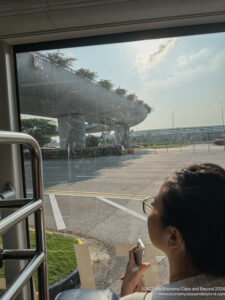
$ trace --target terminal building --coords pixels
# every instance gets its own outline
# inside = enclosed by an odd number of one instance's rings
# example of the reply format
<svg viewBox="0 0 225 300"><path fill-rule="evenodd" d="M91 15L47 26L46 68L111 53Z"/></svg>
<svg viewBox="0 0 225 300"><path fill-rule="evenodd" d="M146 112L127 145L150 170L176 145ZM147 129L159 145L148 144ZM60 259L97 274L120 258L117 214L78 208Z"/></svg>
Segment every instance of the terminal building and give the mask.
<svg viewBox="0 0 225 300"><path fill-rule="evenodd" d="M145 130L141 131L136 131L132 132L133 141L137 140L141 140L145 143L150 144L182 144L192 142L209 142L217 138L221 138L225 131L223 124L217 126L205 126L176 128L160 129Z"/></svg>

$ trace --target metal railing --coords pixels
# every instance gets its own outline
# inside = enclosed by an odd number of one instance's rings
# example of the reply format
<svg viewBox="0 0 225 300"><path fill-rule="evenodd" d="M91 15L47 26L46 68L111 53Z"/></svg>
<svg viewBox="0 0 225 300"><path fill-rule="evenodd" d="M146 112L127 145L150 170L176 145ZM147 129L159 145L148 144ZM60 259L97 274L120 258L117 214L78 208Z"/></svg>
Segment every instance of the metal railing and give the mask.
<svg viewBox="0 0 225 300"><path fill-rule="evenodd" d="M0 259L4 260L13 259L29 260L29 262L23 270L18 274L16 278L7 288L4 293L0 296L0 300L9 300L13 299L17 296L34 273L36 270L38 274L38 282L39 300L49 300L48 289L47 267L46 258L46 246L45 233L43 209L43 192L42 169L42 165L41 152L38 144L34 138L26 134L22 133L9 132L5 131L0 131L0 144L22 144L26 145L30 148L32 164L33 192L33 199L7 199L7 195L10 191L0 194L0 208L18 208L9 215L1 220L0 221L0 235L6 232L11 228L26 218L33 213L34 213L36 239L36 249L13 249L7 250L5 249L0 252Z"/></svg>
<svg viewBox="0 0 225 300"><path fill-rule="evenodd" d="M159 153L163 152L167 152L167 153L172 151L183 152L200 152L206 151L204 152L217 151L225 151L225 144L216 144L211 141L195 142L191 141L193 142L183 143L172 143L168 144L164 143L160 144L136 144L132 147L139 149L137 148L144 149L149 149L153 151L154 151L154 153L160 152Z"/></svg>

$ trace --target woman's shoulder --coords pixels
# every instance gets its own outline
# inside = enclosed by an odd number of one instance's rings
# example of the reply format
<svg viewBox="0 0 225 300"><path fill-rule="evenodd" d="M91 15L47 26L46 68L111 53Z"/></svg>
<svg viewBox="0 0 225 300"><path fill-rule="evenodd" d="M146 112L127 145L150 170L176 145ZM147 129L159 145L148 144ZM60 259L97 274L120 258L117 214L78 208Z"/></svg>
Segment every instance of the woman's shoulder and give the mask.
<svg viewBox="0 0 225 300"><path fill-rule="evenodd" d="M210 284L209 285L215 282L225 283L225 276L217 276L206 273L201 273L201 274L194 276L190 277L180 280L170 283L158 286L156 289L158 288L165 287L178 287L185 286L206 285Z"/></svg>

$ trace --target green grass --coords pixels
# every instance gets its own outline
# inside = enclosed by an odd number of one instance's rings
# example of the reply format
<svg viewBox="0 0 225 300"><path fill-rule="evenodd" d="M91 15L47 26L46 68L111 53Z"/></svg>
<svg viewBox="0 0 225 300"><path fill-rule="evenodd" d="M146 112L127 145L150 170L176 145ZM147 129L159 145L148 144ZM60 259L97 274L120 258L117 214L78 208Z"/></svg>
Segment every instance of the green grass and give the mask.
<svg viewBox="0 0 225 300"><path fill-rule="evenodd" d="M76 259L74 251L74 244L79 243L73 238L69 238L61 236L61 235L46 233L47 249L47 254L48 276L49 284L51 284L66 276L75 269L76 265ZM35 248L35 233L30 230L30 238L31 248ZM0 277L3 278L4 276L4 268L0 268ZM36 273L34 277L36 284ZM2 239L0 237L0 243L2 243Z"/></svg>

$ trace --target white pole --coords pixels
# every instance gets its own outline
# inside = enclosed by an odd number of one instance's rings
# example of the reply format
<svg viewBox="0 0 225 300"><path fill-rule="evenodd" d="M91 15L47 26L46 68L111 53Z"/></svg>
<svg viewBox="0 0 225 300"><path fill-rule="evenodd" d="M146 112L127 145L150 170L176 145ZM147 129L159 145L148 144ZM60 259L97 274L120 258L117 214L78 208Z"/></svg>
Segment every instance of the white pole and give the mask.
<svg viewBox="0 0 225 300"><path fill-rule="evenodd" d="M217 103L220 105L221 105L221 113L222 123L223 129L223 133L225 133L224 122L224 117L223 108L223 104L221 101Z"/></svg>
<svg viewBox="0 0 225 300"><path fill-rule="evenodd" d="M221 107L222 121L223 127L223 131L225 134L224 123L224 119L223 106Z"/></svg>

